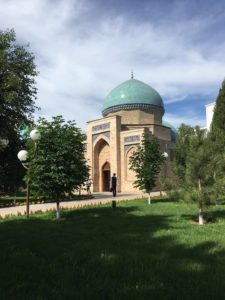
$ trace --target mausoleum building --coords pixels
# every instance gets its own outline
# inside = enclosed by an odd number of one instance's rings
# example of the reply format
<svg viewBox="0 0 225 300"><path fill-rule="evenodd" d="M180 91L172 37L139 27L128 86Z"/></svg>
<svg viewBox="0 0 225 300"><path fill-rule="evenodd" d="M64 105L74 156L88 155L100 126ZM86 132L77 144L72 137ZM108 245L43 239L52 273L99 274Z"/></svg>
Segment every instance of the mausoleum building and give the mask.
<svg viewBox="0 0 225 300"><path fill-rule="evenodd" d="M87 139L86 158L90 167L90 177L93 182L92 188L94 192L99 192L108 191L110 186L110 178L114 172L116 173L118 181L117 191L126 192L138 191L132 186L135 179L135 174L129 168L129 160L133 152L140 146L142 137L144 133L148 134L150 139L154 136L159 139L162 152L168 152L168 157L162 169L163 176L170 176L170 167L172 159L172 149L174 144L176 132L174 128L169 124L163 121L163 116L165 111L163 101L159 93L150 86L136 79L132 78L124 82L113 89L104 100L102 112L102 118L87 122Z"/></svg>

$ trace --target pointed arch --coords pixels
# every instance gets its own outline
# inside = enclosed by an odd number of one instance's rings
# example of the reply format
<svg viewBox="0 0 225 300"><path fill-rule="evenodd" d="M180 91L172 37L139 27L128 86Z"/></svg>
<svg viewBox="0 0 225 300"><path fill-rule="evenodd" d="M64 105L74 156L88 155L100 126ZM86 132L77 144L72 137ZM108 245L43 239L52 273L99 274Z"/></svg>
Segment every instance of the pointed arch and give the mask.
<svg viewBox="0 0 225 300"><path fill-rule="evenodd" d="M125 153L125 170L124 175L125 173L125 179L126 181L130 181L134 182L136 180L136 176L134 171L130 170L130 158L134 152L138 149L138 147L134 145L130 146L132 147L129 147Z"/></svg>
<svg viewBox="0 0 225 300"><path fill-rule="evenodd" d="M107 135L100 134L96 139L93 144L94 149L95 147L99 142L99 141L103 140L104 141L110 145L110 141L108 137L105 136Z"/></svg>
<svg viewBox="0 0 225 300"><path fill-rule="evenodd" d="M110 160L110 149L109 144L105 137L99 137L94 145L93 150L94 175L93 182L93 188L95 192L103 191L103 175L105 176L106 172L103 174L102 166L103 167L108 162L109 164Z"/></svg>

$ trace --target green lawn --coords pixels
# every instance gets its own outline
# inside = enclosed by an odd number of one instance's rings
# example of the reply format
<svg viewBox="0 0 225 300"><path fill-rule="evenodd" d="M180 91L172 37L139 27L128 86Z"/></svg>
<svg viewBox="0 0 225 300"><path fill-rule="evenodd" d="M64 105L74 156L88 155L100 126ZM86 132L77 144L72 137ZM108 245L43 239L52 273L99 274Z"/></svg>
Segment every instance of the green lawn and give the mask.
<svg viewBox="0 0 225 300"><path fill-rule="evenodd" d="M53 214L34 215L29 221L22 217L0 221L0 299L39 299L76 299L80 300L85 299L103 300L112 299L147 299L225 299L225 206L212 206L206 210L211 224L200 226L193 223L197 211L196 206L170 202L162 199L153 200L153 205L147 205L145 200L122 202L115 211L109 206L96 207L64 212L61 221L56 221Z"/></svg>

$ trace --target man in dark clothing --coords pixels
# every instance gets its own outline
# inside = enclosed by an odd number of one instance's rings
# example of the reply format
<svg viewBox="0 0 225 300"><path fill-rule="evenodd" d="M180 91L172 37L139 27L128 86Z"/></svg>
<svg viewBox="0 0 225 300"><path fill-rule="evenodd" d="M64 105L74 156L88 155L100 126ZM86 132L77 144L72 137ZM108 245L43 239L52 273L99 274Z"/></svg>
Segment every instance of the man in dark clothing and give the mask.
<svg viewBox="0 0 225 300"><path fill-rule="evenodd" d="M111 188L113 193L113 197L116 197L116 192L117 182L117 178L115 173L114 173L111 179Z"/></svg>

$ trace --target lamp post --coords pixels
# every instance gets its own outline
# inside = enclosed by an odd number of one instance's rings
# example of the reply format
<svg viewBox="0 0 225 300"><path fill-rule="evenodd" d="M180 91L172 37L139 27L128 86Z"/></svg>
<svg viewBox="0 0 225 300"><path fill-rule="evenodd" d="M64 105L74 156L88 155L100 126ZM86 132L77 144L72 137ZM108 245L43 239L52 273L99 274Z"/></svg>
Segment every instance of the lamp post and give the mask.
<svg viewBox="0 0 225 300"><path fill-rule="evenodd" d="M167 166L166 161L168 157L168 153L166 152L164 152L163 155L165 159L165 179L167 176Z"/></svg>
<svg viewBox="0 0 225 300"><path fill-rule="evenodd" d="M166 151L162 153L162 154L165 159L165 163L164 161L165 167L165 172L163 172L164 174L164 180L166 178L167 174L167 170L166 159L168 158L168 154ZM162 196L162 185L161 187L162 183L161 181L160 184L160 196ZM163 176L161 180L162 182L163 178ZM167 151L167 146L166 149Z"/></svg>
<svg viewBox="0 0 225 300"><path fill-rule="evenodd" d="M27 171L29 167L29 160L28 153L26 150L22 150L18 152L17 156L18 158L21 162L23 166ZM40 140L41 136L40 132L36 129L35 129L30 132L30 137L35 144L35 149L34 156L31 158L29 159L34 159L36 154L37 145L37 141ZM28 219L29 217L29 209L30 191L30 183L28 178L27 185L26 202L26 213Z"/></svg>

